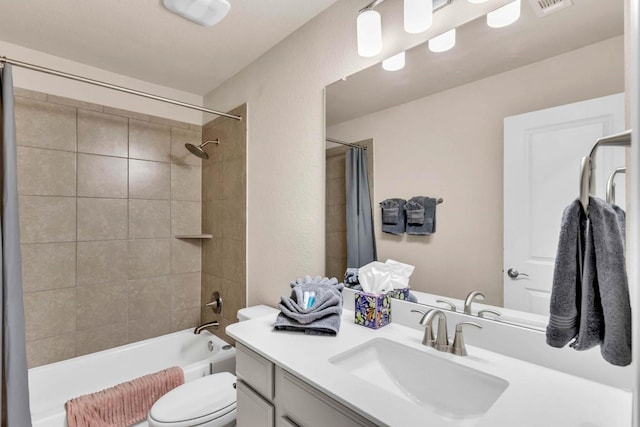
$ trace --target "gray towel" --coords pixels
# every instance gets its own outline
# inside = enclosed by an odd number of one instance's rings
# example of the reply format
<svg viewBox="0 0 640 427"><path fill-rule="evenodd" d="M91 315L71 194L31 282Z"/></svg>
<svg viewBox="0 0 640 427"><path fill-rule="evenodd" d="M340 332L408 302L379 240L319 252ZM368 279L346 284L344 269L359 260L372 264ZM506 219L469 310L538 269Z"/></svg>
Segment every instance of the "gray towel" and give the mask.
<svg viewBox="0 0 640 427"><path fill-rule="evenodd" d="M294 320L289 318L282 313L279 313L273 328L276 330L282 331L303 332L307 335L317 335L336 336L340 328L341 315L336 314L329 315L310 324L304 325L299 323Z"/></svg>
<svg viewBox="0 0 640 427"><path fill-rule="evenodd" d="M410 235L429 235L435 233L436 229L436 206L437 202L435 198L433 198L422 196L417 196L410 199L405 205L406 214L407 218L406 233Z"/></svg>
<svg viewBox="0 0 640 427"><path fill-rule="evenodd" d="M620 227L623 241L623 243L626 247L626 214L624 210L614 203L613 205L611 205L612 208L615 212L617 216L618 223Z"/></svg>
<svg viewBox="0 0 640 427"><path fill-rule="evenodd" d="M400 235L405 232L406 222L404 205L405 207L406 200L399 198L393 198L391 199L387 199L379 203L382 211L382 231L389 234Z"/></svg>

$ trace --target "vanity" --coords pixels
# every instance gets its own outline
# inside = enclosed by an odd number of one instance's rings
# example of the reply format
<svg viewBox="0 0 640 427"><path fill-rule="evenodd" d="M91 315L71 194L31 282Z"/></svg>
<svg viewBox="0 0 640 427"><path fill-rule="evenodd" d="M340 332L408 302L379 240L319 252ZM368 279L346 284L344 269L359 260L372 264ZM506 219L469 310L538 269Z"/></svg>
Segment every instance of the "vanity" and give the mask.
<svg viewBox="0 0 640 427"><path fill-rule="evenodd" d="M628 391L531 363L472 345L467 345L468 357L457 356L422 345L422 330L405 322L396 321L377 330L355 325L353 311L344 309L340 333L335 337L311 336L288 332L272 332L275 314L231 325L225 331L237 341L238 426L408 426L417 425L440 426L503 426L624 427L631 426L632 393ZM411 304L404 303L395 308L399 319L412 319L416 323L420 318L410 313ZM450 336L455 328L455 317L448 325Z"/></svg>

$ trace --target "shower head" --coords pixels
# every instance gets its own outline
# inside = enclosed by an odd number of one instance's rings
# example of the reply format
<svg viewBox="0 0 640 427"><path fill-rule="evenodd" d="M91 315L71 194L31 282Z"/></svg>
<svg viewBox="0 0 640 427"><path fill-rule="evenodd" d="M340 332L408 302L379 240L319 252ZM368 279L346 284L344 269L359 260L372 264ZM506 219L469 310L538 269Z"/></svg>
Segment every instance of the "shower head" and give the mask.
<svg viewBox="0 0 640 427"><path fill-rule="evenodd" d="M203 149L206 145L210 143L215 143L217 146L220 142L221 141L217 138L218 139L206 141L200 145L198 146L189 143L185 144L185 146L190 152L196 156L206 160L210 157L209 156Z"/></svg>

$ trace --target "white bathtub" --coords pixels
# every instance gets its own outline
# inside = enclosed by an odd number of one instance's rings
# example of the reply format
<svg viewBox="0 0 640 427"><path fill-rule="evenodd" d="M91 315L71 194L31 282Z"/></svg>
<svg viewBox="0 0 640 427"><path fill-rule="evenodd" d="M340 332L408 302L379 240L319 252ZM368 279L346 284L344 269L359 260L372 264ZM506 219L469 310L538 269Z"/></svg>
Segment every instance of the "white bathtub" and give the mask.
<svg viewBox="0 0 640 427"><path fill-rule="evenodd" d="M67 427L64 403L72 398L104 389L129 380L173 366L180 366L184 370L186 382L217 372L235 372L235 349L222 340L206 331L198 335L193 334L193 328L159 337L35 368L29 370L30 403L33 427ZM146 427L146 421L137 425Z"/></svg>

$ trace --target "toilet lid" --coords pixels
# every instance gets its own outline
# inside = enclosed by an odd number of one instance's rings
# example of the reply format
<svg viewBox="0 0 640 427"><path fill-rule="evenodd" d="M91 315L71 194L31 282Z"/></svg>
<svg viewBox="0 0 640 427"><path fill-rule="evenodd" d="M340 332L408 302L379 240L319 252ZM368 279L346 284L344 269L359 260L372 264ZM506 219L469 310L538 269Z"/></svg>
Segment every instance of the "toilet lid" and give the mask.
<svg viewBox="0 0 640 427"><path fill-rule="evenodd" d="M231 410L235 407L236 400L235 375L225 372L203 377L186 383L172 390L160 398L153 406L149 414L151 418L160 422L177 422L199 418L218 412L225 413Z"/></svg>

